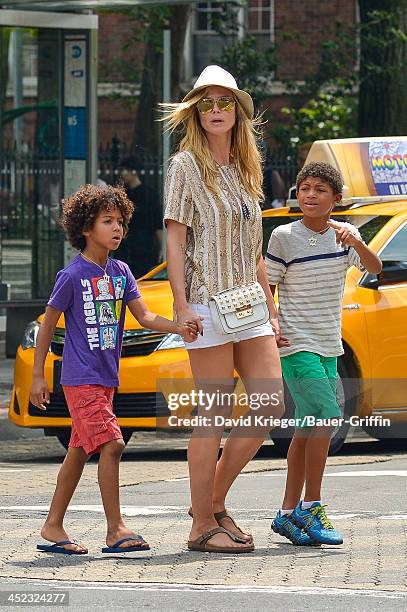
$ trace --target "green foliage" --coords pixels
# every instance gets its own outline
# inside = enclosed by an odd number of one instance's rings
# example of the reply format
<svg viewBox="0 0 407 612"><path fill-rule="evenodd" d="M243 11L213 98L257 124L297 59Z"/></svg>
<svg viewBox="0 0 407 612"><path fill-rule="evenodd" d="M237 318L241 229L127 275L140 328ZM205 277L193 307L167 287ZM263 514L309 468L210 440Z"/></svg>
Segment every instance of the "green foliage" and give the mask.
<svg viewBox="0 0 407 612"><path fill-rule="evenodd" d="M289 81L285 83L290 99L290 105L282 108L282 112L287 118L287 125L283 128L272 129L272 136L283 146L289 149L298 145L320 139L344 138L356 136L356 121L357 101L354 93L358 78L358 74L355 68L355 60L357 33L356 29L337 21L335 25L335 33L331 38L322 42L319 66L314 74L306 75L302 83Z"/></svg>
<svg viewBox="0 0 407 612"><path fill-rule="evenodd" d="M132 108L138 97L144 66L143 54L139 55L134 52L137 43L143 44L152 43L158 58L163 55L163 30L169 27L171 15L171 6L137 6L130 9L116 10L105 10L100 12L106 14L113 13L126 15L131 26L126 40L118 57L111 60L110 64L100 66L100 78L112 81L112 74L116 75L114 81L122 81L126 83L124 92L118 82L116 89L108 96L112 101L120 99L126 107Z"/></svg>
<svg viewBox="0 0 407 612"><path fill-rule="evenodd" d="M356 101L354 97L338 95L338 92L330 93L324 93L320 92L313 98L300 108L286 107L282 109L283 114L289 119L290 126L289 135L291 142L300 143L304 143L322 139L328 139L350 137L356 136L355 129L355 117ZM287 137L287 133L282 136Z"/></svg>
<svg viewBox="0 0 407 612"><path fill-rule="evenodd" d="M251 35L247 35L242 39L225 46L220 61L221 65L233 73L237 80L240 88L250 91L257 107L265 99L269 96L270 87L272 75L276 67L276 60L275 49L272 45L264 51L258 52L256 37Z"/></svg>

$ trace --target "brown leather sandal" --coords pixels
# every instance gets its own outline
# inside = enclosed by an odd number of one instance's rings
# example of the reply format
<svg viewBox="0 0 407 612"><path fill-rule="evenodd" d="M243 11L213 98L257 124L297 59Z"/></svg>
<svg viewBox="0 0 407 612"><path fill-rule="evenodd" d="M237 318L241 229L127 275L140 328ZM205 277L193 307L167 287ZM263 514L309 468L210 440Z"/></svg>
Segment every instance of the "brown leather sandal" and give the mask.
<svg viewBox="0 0 407 612"><path fill-rule="evenodd" d="M222 526L222 520L225 518L229 518L232 522L235 528L239 531L245 536L249 536L251 538L248 540L244 540L250 543L253 542L253 538L252 534L246 534L238 525L232 516L228 513L226 509L225 510L215 513L214 512L214 517L217 522L218 522L219 526Z"/></svg>
<svg viewBox="0 0 407 612"><path fill-rule="evenodd" d="M250 536L250 539L248 540L241 538L236 534L227 529L227 531L232 534L244 543L253 543L253 538L252 534L245 534L243 530L239 527L231 515L225 510L213 514L215 519L218 523L221 528L222 526L221 521L225 518L229 518L232 522L236 529L240 531L244 535ZM193 512L191 506L188 511L189 516L193 519Z"/></svg>
<svg viewBox="0 0 407 612"><path fill-rule="evenodd" d="M254 544L249 544L246 546L236 547L218 546L209 544L208 542L212 537L218 533L226 533L232 540L237 541L230 532L221 527L217 527L201 535L195 540L188 540L188 549L192 551L202 552L223 553L238 554L252 552L254 551Z"/></svg>

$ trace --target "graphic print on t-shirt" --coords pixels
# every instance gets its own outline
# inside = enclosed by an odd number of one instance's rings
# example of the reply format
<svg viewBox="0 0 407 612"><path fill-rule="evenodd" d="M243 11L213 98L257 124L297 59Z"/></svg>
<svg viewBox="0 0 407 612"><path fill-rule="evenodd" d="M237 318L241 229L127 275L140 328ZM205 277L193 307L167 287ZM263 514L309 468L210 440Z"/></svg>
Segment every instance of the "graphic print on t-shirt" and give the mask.
<svg viewBox="0 0 407 612"><path fill-rule="evenodd" d="M109 325L117 323L114 300L109 301L97 302L96 305L99 323L101 325Z"/></svg>
<svg viewBox="0 0 407 612"><path fill-rule="evenodd" d="M114 292L116 301L115 308L116 306L116 320L119 321L121 315L122 307L122 299L124 294L124 290L126 285L126 276L114 276L113 279Z"/></svg>
<svg viewBox="0 0 407 612"><path fill-rule="evenodd" d="M83 288L82 294L86 328L88 343L90 349L100 348L102 350L115 350L117 341L118 325L122 310L124 292L127 280L125 276L116 276L111 279L107 280L103 277L96 277L89 279L81 279L81 284Z"/></svg>
<svg viewBox="0 0 407 612"><path fill-rule="evenodd" d="M124 294L124 290L126 285L126 277L124 276L117 276L113 277L113 283L115 296L114 296L116 300L122 299Z"/></svg>
<svg viewBox="0 0 407 612"><path fill-rule="evenodd" d="M111 280L107 281L104 277L97 277L92 279L92 284L95 297L96 301L106 300L110 300L114 299L113 288Z"/></svg>
<svg viewBox="0 0 407 612"><path fill-rule="evenodd" d="M101 350L105 350L114 349L116 346L117 328L117 324L116 326L100 327L100 346Z"/></svg>

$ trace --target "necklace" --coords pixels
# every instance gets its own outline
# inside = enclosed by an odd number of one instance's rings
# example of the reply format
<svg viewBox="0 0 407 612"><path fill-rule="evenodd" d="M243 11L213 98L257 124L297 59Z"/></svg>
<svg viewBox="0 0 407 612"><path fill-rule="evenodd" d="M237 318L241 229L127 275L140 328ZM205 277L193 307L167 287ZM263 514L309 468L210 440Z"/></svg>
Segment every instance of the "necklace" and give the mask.
<svg viewBox="0 0 407 612"><path fill-rule="evenodd" d="M240 199L236 196L234 192L233 187L230 181L224 173L221 167L219 165L219 171L223 178L226 183L230 188L237 202L239 202L242 212L244 220L247 221L250 219L250 212L248 206L243 197L242 187L239 175L235 166L232 171L236 174L236 178L239 186L240 195Z"/></svg>
<svg viewBox="0 0 407 612"><path fill-rule="evenodd" d="M92 263L100 268L103 272L103 278L105 282L109 283L110 281L110 277L107 273L107 267L109 263L109 257L107 260L105 268L104 268L81 252L80 255L86 260L91 263Z"/></svg>
<svg viewBox="0 0 407 612"><path fill-rule="evenodd" d="M329 228L329 226L319 231L316 231L312 230L305 225L302 219L300 221L306 230L307 230L313 234L308 239L309 245L312 246L316 246L317 244L317 236L320 235L324 234Z"/></svg>

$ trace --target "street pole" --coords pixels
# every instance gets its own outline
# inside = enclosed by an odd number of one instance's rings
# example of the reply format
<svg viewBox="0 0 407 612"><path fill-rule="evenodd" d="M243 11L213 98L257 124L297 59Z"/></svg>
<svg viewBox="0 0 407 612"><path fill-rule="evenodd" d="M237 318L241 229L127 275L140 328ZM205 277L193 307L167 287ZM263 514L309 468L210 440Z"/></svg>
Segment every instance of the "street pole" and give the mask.
<svg viewBox="0 0 407 612"><path fill-rule="evenodd" d="M171 31L167 29L163 31L163 102L167 103L171 101ZM168 162L170 154L170 135L168 131L163 130L163 144L162 148L163 152L163 181L162 192L164 193L166 175L168 167ZM164 261L166 258L166 230L164 225L163 244L162 249Z"/></svg>

